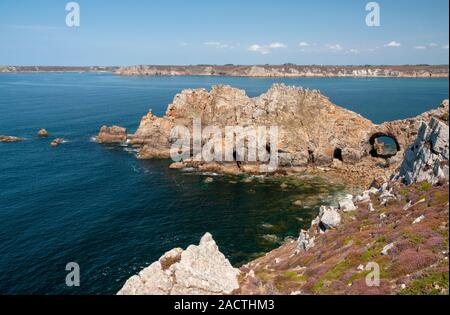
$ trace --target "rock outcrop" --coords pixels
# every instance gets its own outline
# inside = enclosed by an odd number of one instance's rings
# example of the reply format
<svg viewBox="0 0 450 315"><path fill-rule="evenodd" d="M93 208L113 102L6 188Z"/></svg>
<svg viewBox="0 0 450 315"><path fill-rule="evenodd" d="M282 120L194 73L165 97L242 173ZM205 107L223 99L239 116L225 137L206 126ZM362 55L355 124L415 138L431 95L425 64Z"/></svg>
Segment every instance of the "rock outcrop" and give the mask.
<svg viewBox="0 0 450 315"><path fill-rule="evenodd" d="M227 86L214 86L210 92L204 89L186 90L175 96L174 101L170 104L164 117L157 117L150 112L142 119L139 127L134 135L127 140L139 151L138 155L139 159L170 158L172 144L176 141L171 133L175 126L187 128L193 134L193 119L201 119L202 126L217 126L225 136L225 127L278 127L278 144L276 148L278 157L278 172L293 171L311 166L349 165L365 162L361 167L367 169L373 168L380 163L379 159L388 159L388 165L394 169L399 166L405 149L415 141L422 121L428 122L434 119L442 120L448 112L448 101L443 102L439 108L413 118L389 122L379 125L374 124L369 120L355 113L335 105L318 91L288 86L281 84L274 84L266 93L254 98L247 97L245 91ZM194 157L176 163L172 168L192 167L207 171L236 174L241 172L246 173L257 173L262 162L235 161L231 162L204 162ZM105 143L126 141L126 131L117 127L110 128L103 126L96 140ZM384 136L392 138L396 145L398 154L384 155L377 138ZM229 145L231 140L225 137L218 145L223 149ZM267 145L268 155L273 148ZM203 137L203 143L211 139Z"/></svg>
<svg viewBox="0 0 450 315"><path fill-rule="evenodd" d="M125 128L117 126L107 127L109 126L102 126L98 135L95 140L99 143L109 144L114 143L121 143L127 141L127 131Z"/></svg>
<svg viewBox="0 0 450 315"><path fill-rule="evenodd" d="M49 144L53 147L57 147L63 143L64 143L65 139L64 141L64 138L57 138L55 139Z"/></svg>
<svg viewBox="0 0 450 315"><path fill-rule="evenodd" d="M24 139L19 137L10 136L0 135L0 142L9 143L16 142L20 142L24 141Z"/></svg>
<svg viewBox="0 0 450 315"><path fill-rule="evenodd" d="M190 246L185 250L179 249L173 249L162 256L159 260L143 270L137 275L130 278L118 293L118 295L221 295L230 294L238 288L238 280L239 270L232 267L230 263L219 250L211 235L207 233L202 238L198 246Z"/></svg>
<svg viewBox="0 0 450 315"><path fill-rule="evenodd" d="M428 123L423 122L416 140L412 146L406 151L404 160L396 177L408 185L413 183L427 181L431 184L443 183L448 182L449 178L449 126L446 124L435 119Z"/></svg>
<svg viewBox="0 0 450 315"><path fill-rule="evenodd" d="M45 129L40 129L38 132L38 137L40 137L44 138L49 136L49 134L47 130Z"/></svg>

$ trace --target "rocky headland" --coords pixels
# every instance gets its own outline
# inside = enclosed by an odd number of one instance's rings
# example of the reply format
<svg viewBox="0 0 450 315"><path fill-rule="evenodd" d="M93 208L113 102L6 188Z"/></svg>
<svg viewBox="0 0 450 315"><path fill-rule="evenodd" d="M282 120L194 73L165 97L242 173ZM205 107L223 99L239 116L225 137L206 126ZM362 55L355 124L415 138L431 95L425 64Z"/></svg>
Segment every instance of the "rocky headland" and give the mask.
<svg viewBox="0 0 450 315"><path fill-rule="evenodd" d="M290 295L313 294L448 294L449 254L449 132L448 121L432 118L428 121L423 121L413 143L406 148L400 165L391 178L378 186L376 181L369 189L357 196L348 195L338 202L338 207L322 206L316 219L312 222L309 230L300 231L298 240L288 242L277 249L241 267L238 272L227 263L208 233L202 240L199 247L190 247L185 251L175 249L165 254L160 260L127 281L119 294L232 294L259 295L286 294ZM199 250L207 242L209 250ZM182 273L177 271L186 269L190 272ZM180 282L182 289L175 289ZM217 287L217 283L221 283L222 287Z"/></svg>
<svg viewBox="0 0 450 315"><path fill-rule="evenodd" d="M404 66L301 66L288 64L286 65L255 65L251 66L233 65L220 66L216 65L178 66L141 65L117 68L116 74L126 76L225 76L248 77L386 77L399 78L403 77L414 78L443 78L448 77L448 66L422 66L418 65Z"/></svg>
<svg viewBox="0 0 450 315"><path fill-rule="evenodd" d="M138 152L137 157L141 159L170 158L172 145L174 141L170 133L175 126L183 126L193 132L192 120L200 118L203 126L218 126L222 131L227 126L237 126L246 127L253 126L278 127L278 168L276 173L281 175L296 174L304 172L341 175L365 188L376 178L382 181L388 179L399 166L406 150L415 141L423 122L429 122L433 119L440 121L448 121L449 101L444 101L438 108L409 119L388 122L378 125L360 115L335 105L318 91L275 84L265 93L257 97L251 98L246 95L245 91L227 86L214 86L210 92L204 89L186 90L175 96L164 117L158 117L150 112L142 118L138 130L132 135L127 135L126 129L118 127L102 127L96 141L102 143L126 142ZM173 169L194 168L204 171L231 174L257 174L265 161L200 162L194 156L171 165ZM379 142L380 137L390 137L395 144L394 152L387 152ZM220 144L223 148L230 144L225 137ZM267 146L268 151L273 148Z"/></svg>

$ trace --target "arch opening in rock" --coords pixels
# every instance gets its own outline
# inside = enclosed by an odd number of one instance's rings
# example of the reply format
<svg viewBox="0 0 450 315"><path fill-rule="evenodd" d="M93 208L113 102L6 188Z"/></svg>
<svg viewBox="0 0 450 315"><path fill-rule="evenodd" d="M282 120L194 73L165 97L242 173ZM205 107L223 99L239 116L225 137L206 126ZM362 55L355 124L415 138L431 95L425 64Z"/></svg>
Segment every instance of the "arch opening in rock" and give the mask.
<svg viewBox="0 0 450 315"><path fill-rule="evenodd" d="M397 154L401 149L399 144L395 136L389 134L381 133L377 133L371 136L369 142L371 146L370 156L374 157L387 159L397 155Z"/></svg>
<svg viewBox="0 0 450 315"><path fill-rule="evenodd" d="M341 161L343 161L342 149L338 148L337 147L334 151L333 156L334 159Z"/></svg>

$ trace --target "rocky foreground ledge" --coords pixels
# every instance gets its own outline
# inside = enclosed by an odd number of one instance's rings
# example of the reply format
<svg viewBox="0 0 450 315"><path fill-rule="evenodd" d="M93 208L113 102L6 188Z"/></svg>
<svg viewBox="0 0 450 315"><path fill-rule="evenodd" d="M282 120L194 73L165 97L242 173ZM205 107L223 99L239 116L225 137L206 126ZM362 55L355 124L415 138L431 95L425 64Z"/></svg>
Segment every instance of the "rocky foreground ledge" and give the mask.
<svg viewBox="0 0 450 315"><path fill-rule="evenodd" d="M220 295L229 294L239 288L238 281L239 270L232 267L230 263L219 250L211 235L207 233L202 238L198 246L190 246L185 250L178 248L172 250L163 255L159 260L143 270L137 275L130 278L118 293L118 295Z"/></svg>
<svg viewBox="0 0 450 315"><path fill-rule="evenodd" d="M239 271L234 269L218 249L210 234L205 235L198 246L191 246L185 251L176 248L162 256L160 260L128 280L118 294L230 294L261 295L288 294L292 295L311 294L448 294L449 276L449 125L433 118L429 123L423 122L416 140L407 150L401 166L391 180L380 185L373 185L370 189L355 197L350 195L339 201L339 207L321 207L319 214L308 231L301 231L298 240L290 242L271 252L241 267ZM379 270L379 282L373 282L374 267Z"/></svg>

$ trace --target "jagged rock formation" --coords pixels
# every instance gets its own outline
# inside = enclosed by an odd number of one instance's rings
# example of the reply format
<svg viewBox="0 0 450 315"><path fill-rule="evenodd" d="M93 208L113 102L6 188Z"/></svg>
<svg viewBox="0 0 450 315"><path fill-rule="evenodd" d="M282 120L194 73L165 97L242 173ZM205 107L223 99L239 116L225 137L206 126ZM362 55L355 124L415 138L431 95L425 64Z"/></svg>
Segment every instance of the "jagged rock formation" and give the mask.
<svg viewBox="0 0 450 315"><path fill-rule="evenodd" d="M224 134L225 126L264 126L268 128L278 126L278 145L279 171L291 171L311 166L328 166L337 161L346 165L368 161L362 168L369 169L379 164L378 158L388 159L393 169L399 165L404 151L415 140L422 121L429 122L432 118L443 119L448 112L448 101L443 102L439 108L425 113L418 117L390 122L378 125L355 113L332 104L329 100L318 91L286 86L282 84L275 84L266 93L254 98L247 97L245 91L227 86L214 86L210 92L203 89L186 90L175 96L174 101L170 104L164 117L157 117L150 112L141 121L139 128L133 136L128 138L130 144L139 150L138 157L142 159L161 158L169 158L171 147L174 141L170 132L176 126L184 126L193 134L193 120L200 118L203 126L218 126ZM245 162L200 162L193 159L187 159L177 164L172 168L193 167L203 170L226 173L259 173L259 163ZM103 126L97 139L100 142L124 142L127 133L123 130L116 134ZM382 156L377 139L383 136L391 137L395 141L398 154ZM220 146L226 147L229 141L224 138Z"/></svg>
<svg viewBox="0 0 450 315"><path fill-rule="evenodd" d="M124 128L116 126L109 127L107 126L102 126L98 135L95 140L99 143L121 143L127 141L127 130Z"/></svg>
<svg viewBox="0 0 450 315"><path fill-rule="evenodd" d="M411 147L406 151L404 160L396 177L401 179L407 184L411 184L417 182L427 181L431 184L443 183L448 182L449 178L449 126L433 118L430 123L422 123L417 139Z"/></svg>
<svg viewBox="0 0 450 315"><path fill-rule="evenodd" d="M202 238L198 246L190 246L185 250L179 249L174 249L163 255L159 260L143 270L137 275L130 278L118 293L118 295L217 295L230 294L238 288L237 278L239 274L239 270L232 267L230 263L219 250L211 235L207 233Z"/></svg>
<svg viewBox="0 0 450 315"><path fill-rule="evenodd" d="M146 76L228 76L255 77L419 77L423 78L438 77L448 77L448 66L298 66L294 65L272 66L236 66L232 65L226 66L207 65L201 66L150 66L141 65L120 68L115 72L120 75L129 76L135 75Z"/></svg>

